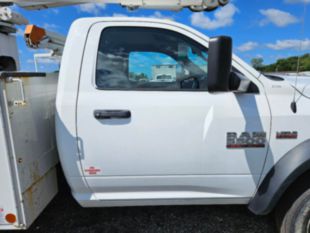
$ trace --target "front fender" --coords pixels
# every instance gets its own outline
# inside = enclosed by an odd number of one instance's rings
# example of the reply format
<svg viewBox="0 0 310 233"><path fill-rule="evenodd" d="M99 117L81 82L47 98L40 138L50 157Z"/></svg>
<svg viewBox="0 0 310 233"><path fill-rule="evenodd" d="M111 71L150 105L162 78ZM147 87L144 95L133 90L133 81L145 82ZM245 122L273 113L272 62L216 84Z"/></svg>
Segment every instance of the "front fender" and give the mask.
<svg viewBox="0 0 310 233"><path fill-rule="evenodd" d="M256 194L250 202L248 207L253 214L262 215L269 214L274 208L282 196L289 187L289 186L293 184L295 180L307 171L310 170L310 139L302 143L297 146L284 155L274 166L269 172L266 176L263 181L260 185Z"/></svg>

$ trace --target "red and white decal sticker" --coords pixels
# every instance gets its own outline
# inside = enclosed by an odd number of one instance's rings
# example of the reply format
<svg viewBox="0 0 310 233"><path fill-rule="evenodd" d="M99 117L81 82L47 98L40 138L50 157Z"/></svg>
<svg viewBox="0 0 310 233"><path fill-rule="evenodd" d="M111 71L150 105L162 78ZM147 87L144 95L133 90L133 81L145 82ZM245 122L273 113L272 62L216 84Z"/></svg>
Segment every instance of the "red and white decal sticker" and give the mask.
<svg viewBox="0 0 310 233"><path fill-rule="evenodd" d="M96 168L92 166L87 169L85 169L85 172L89 174L87 175L96 175L101 172L101 169Z"/></svg>

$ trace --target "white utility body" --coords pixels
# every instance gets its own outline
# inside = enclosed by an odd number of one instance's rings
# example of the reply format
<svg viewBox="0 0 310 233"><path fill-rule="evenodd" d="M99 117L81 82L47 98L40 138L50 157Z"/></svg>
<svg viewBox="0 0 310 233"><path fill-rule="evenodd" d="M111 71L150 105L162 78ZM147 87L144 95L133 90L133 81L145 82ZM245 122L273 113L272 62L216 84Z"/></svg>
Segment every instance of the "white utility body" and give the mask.
<svg viewBox="0 0 310 233"><path fill-rule="evenodd" d="M0 137L1 149L0 163L2 167L0 170L0 185L1 189L0 196L0 230L5 229L24 229L30 225L39 215L56 194L58 190L56 174L56 165L58 162L58 158L55 139L54 124L54 105L58 76L49 75L46 77L1 77L0 84L0 95L1 99L0 108ZM16 221L11 222L14 217Z"/></svg>
<svg viewBox="0 0 310 233"><path fill-rule="evenodd" d="M27 24L28 21L20 15L13 12L10 8L5 7L0 9L0 128L0 148L1 152L0 161L1 166L0 173L0 230L26 229L30 226L56 194L58 190L56 171L56 166L58 163L58 156L56 147L54 118L55 114L55 101L58 78L58 74L47 74L11 73L1 73L19 70L19 66L18 49L14 33L17 31L15 25Z"/></svg>
<svg viewBox="0 0 310 233"><path fill-rule="evenodd" d="M287 81L278 75L264 75L258 72L232 53L232 40L228 37L209 38L189 27L172 21L144 18L91 18L79 19L72 24L63 49L61 65L58 82L55 113L57 146L61 165L74 197L84 207L137 206L156 205L246 204L254 214L267 214L280 207L283 201L293 190L295 198L292 203L309 192L310 162L310 81L305 79L296 86L294 80ZM18 139L36 151L36 145L29 142L41 143L40 150L33 160L47 154L43 151L50 151L51 159L39 175L52 174L51 180L46 179L46 184L55 182L54 165L58 158L54 153L52 116L56 82L55 78L42 78L18 79L14 73L4 73L1 87L4 91L13 83L17 89L3 92L1 98L1 110L3 137L6 141L4 148L16 148L13 153L7 152L4 159L8 165L7 174L12 181L7 184L12 194L18 194L19 198L11 199L18 202L17 208L25 207L23 195L29 186L23 183L18 167L19 163L25 161L23 155L31 148L26 148L19 153ZM295 204L294 210L281 208L295 217L283 222L283 227L303 228L302 233L309 232L309 211L302 206ZM28 216L26 211L12 211L19 218L11 225L6 224L1 229L26 228L31 221L23 221L21 215ZM170 80L158 79L153 73L154 66L162 67L169 66ZM50 195L44 195L40 211L57 190L51 187ZM14 122L10 111L24 111ZM30 39L27 44L40 47L40 40L35 43ZM8 202L9 195L3 199L0 195L0 204ZM16 93L25 93L25 98L17 98ZM22 126L25 121L27 127L24 135ZM27 113L32 114L27 124ZM32 134L39 127L42 131ZM47 38L46 42L56 42ZM45 6L41 1L39 8ZM302 202L309 200L308 195Z"/></svg>

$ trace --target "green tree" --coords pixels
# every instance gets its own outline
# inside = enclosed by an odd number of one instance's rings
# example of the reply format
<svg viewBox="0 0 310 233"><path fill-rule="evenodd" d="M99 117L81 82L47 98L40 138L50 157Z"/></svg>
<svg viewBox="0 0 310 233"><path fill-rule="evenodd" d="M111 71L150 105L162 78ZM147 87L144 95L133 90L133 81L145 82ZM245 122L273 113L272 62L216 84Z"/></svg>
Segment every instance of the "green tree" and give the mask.
<svg viewBox="0 0 310 233"><path fill-rule="evenodd" d="M306 71L310 71L310 55L309 53L304 55L299 58L296 56L291 57L283 59L279 59L276 63L260 67L259 70L265 72L296 72L297 70L298 59L300 59L299 64L299 71L301 72Z"/></svg>
<svg viewBox="0 0 310 233"><path fill-rule="evenodd" d="M263 62L264 62L263 58L253 58L251 61L252 66L256 69L260 70L263 66Z"/></svg>

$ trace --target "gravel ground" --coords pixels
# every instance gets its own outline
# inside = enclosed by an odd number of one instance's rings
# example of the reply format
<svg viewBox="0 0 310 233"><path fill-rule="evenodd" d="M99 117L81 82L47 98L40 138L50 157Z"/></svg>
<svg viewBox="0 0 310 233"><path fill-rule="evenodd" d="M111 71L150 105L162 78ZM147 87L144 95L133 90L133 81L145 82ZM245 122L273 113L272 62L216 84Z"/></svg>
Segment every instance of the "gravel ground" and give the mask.
<svg viewBox="0 0 310 233"><path fill-rule="evenodd" d="M95 232L106 233L156 233L175 233L257 233L275 233L275 228L272 216L264 217L257 217L250 213L245 206L187 206L165 207L148 207L114 208L84 209L79 206L73 199L68 191L64 191L58 195L34 224L26 233L91 233Z"/></svg>

